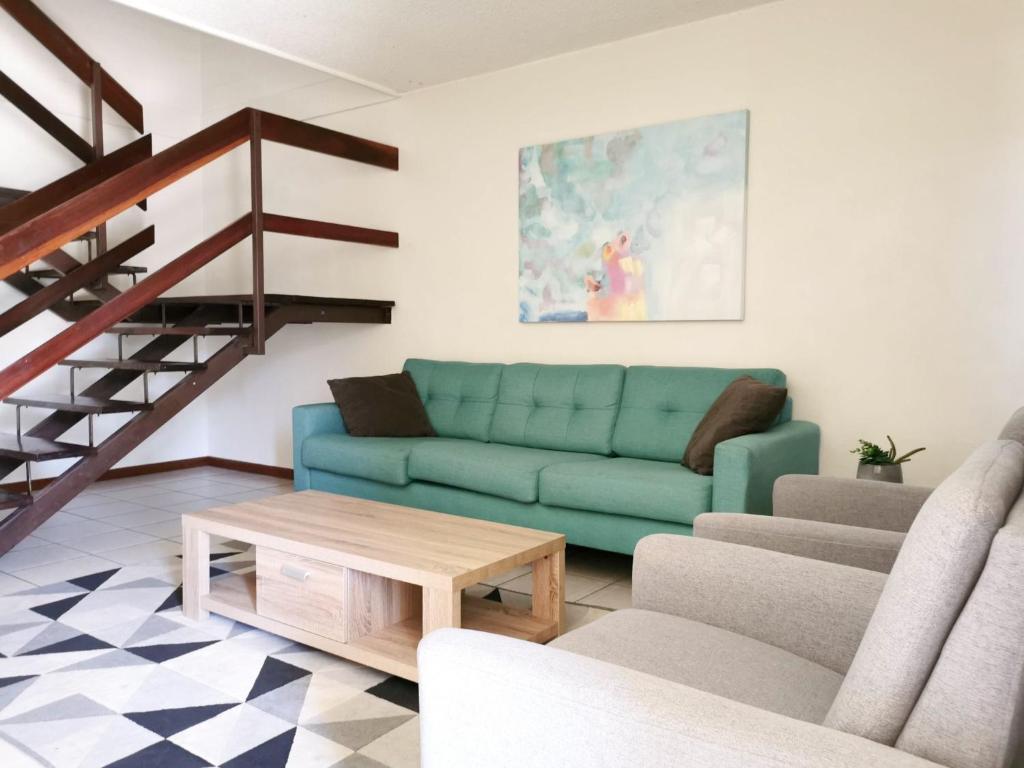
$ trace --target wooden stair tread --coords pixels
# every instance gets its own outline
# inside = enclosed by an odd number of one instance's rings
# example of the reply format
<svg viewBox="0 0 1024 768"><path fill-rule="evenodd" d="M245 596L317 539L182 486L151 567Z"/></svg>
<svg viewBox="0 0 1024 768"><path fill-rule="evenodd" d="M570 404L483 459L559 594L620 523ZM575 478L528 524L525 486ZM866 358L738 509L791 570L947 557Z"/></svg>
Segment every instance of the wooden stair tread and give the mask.
<svg viewBox="0 0 1024 768"><path fill-rule="evenodd" d="M90 455L95 453L95 448L88 446L55 441L24 435L19 436L15 434L5 433L0 433L0 456L18 459L22 461L41 461Z"/></svg>
<svg viewBox="0 0 1024 768"><path fill-rule="evenodd" d="M0 491L0 509L15 509L31 503L32 499L27 494L15 493L7 491Z"/></svg>
<svg viewBox="0 0 1024 768"><path fill-rule="evenodd" d="M151 361L128 358L122 360L112 359L66 359L60 362L60 366L80 368L103 368L115 370L125 370L155 372L189 372L206 369L206 364L184 361L173 361L163 360Z"/></svg>
<svg viewBox="0 0 1024 768"><path fill-rule="evenodd" d="M39 268L37 269L30 269L26 274L35 279L59 279L65 276L66 273L56 269L50 268ZM139 266L121 265L107 270L107 274L120 274L127 275L147 273L148 268Z"/></svg>
<svg viewBox="0 0 1024 768"><path fill-rule="evenodd" d="M70 395L64 394L54 394L52 395L24 396L16 396L5 399L5 403L32 407L49 408L55 410L82 413L102 414L131 412L152 410L152 403L112 399L95 398L78 394L72 399Z"/></svg>
<svg viewBox="0 0 1024 768"><path fill-rule="evenodd" d="M305 305L390 307L395 307L395 300L381 300L327 297L267 293L264 298L265 304L275 306L300 304ZM222 305L252 305L252 294L226 294L224 295L196 296L169 296L156 299L153 305L170 304Z"/></svg>
<svg viewBox="0 0 1024 768"><path fill-rule="evenodd" d="M247 326L164 326L155 325L145 326L128 326L120 325L111 327L105 333L123 335L152 335L156 336L163 335L188 336L236 336L251 333L251 328Z"/></svg>

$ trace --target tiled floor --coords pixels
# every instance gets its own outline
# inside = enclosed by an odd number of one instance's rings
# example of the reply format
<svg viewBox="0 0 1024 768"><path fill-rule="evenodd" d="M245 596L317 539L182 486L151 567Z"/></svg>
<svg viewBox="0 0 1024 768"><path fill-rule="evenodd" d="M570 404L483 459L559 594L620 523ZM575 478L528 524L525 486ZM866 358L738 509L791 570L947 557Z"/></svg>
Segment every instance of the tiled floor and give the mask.
<svg viewBox="0 0 1024 768"><path fill-rule="evenodd" d="M34 585L40 586L74 578L113 567L165 560L179 556L181 538L180 517L183 513L292 491L290 482L264 476L214 468L199 468L96 483L11 551L0 558L0 594L9 594ZM571 547L567 555L566 599L576 605L568 610L570 627L597 616L604 610L628 607L630 598L631 557ZM482 594L491 586L511 595L509 603L530 594L531 578L528 568L521 568L471 590Z"/></svg>
<svg viewBox="0 0 1024 768"><path fill-rule="evenodd" d="M144 768L151 765L218 765L234 768L281 765L291 768L413 768L420 762L416 686L215 616L199 624L184 619L173 594L180 581L181 513L291 491L289 482L210 467L95 484L0 560L0 766ZM571 547L567 554L567 620L570 629L630 603L631 557ZM518 607L530 606L531 575L523 567L467 590ZM219 569L251 568L251 555L239 542L214 542ZM60 724L61 739L52 738L53 724Z"/></svg>

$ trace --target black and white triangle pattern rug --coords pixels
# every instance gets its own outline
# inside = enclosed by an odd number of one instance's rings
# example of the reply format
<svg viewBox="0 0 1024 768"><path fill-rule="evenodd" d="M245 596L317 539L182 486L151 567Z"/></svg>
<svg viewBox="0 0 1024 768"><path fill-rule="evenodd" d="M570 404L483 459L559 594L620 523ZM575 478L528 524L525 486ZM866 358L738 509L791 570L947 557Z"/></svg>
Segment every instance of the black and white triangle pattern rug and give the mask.
<svg viewBox="0 0 1024 768"><path fill-rule="evenodd" d="M128 566L0 597L0 765L4 768L316 768L412 768L418 765L418 697L415 685L218 616L195 623L181 615L180 562L170 560L148 565ZM212 576L252 569L251 554L230 546L213 556Z"/></svg>

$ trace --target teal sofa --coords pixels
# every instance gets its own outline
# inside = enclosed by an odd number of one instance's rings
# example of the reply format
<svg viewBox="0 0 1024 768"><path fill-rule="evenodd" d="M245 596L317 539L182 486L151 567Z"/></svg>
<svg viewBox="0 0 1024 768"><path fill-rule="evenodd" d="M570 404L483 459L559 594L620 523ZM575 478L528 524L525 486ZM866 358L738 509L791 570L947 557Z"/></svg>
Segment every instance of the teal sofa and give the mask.
<svg viewBox="0 0 1024 768"><path fill-rule="evenodd" d="M411 374L438 438L357 438L347 434L335 402L298 406L292 411L295 489L314 489L564 533L570 543L631 554L638 539L653 533L691 534L694 517L707 511L770 514L773 482L782 474L817 474L820 437L816 424L791 420L791 400L772 429L719 443L715 453L715 476L699 476L678 463L695 427L724 388L739 375L750 375L773 385L785 385L785 375L776 369L728 369L602 365L483 364L409 359L404 368Z"/></svg>

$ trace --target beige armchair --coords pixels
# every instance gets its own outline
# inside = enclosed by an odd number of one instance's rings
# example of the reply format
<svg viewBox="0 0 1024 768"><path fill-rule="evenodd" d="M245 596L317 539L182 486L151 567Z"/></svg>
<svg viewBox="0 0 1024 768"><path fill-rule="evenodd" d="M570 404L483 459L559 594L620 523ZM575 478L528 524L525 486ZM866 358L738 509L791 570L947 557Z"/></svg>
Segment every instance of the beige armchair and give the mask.
<svg viewBox="0 0 1024 768"><path fill-rule="evenodd" d="M694 534L699 537L752 546L886 573L890 571L908 530L933 489L874 481L805 475L787 475L779 478L773 488L773 517L728 513L711 513L698 516L694 523ZM999 438L1024 443L1024 407L1013 414L1001 431Z"/></svg>
<svg viewBox="0 0 1024 768"><path fill-rule="evenodd" d="M981 447L929 497L914 518L890 575L770 550L705 539L657 534L639 542L634 562L633 607L606 615L543 646L467 630L439 630L427 636L419 646L422 764L426 768L685 766L692 768L815 768L890 767L1007 768L1020 741L1024 694L1024 446L1012 441L993 441Z"/></svg>

